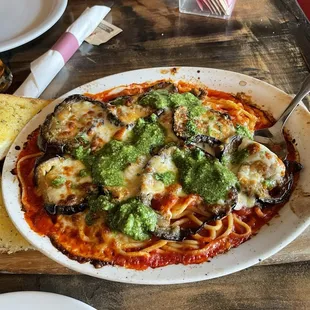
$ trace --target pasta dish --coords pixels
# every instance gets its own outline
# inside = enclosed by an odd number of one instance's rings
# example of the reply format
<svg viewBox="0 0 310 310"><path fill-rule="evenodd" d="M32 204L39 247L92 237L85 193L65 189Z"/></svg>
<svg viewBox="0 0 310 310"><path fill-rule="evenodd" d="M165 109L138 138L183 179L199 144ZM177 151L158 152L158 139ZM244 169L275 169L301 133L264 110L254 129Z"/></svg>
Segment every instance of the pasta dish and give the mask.
<svg viewBox="0 0 310 310"><path fill-rule="evenodd" d="M114 89L97 94L73 95L57 105L53 113L47 116L43 124L29 136L18 158L16 171L21 187L21 198L26 220L32 229L39 234L49 237L54 246L70 258L82 262L89 262L98 268L110 263L138 270L165 266L171 264L194 264L204 262L239 245L257 233L261 227L270 221L289 198L302 167L298 162L298 156L287 134L288 158L282 161L270 150L253 140L254 131L272 125L272 119L263 111L253 105L248 97L242 93L234 95L179 81L162 80L153 83L133 84L120 90Z"/></svg>

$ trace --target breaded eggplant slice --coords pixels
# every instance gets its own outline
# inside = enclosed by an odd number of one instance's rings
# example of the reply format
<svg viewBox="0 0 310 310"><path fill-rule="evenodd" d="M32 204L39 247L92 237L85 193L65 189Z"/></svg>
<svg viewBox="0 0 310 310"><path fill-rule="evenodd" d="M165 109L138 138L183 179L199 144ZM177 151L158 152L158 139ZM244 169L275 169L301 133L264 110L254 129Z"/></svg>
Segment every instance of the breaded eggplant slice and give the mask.
<svg viewBox="0 0 310 310"><path fill-rule="evenodd" d="M235 134L235 127L228 114L223 113L211 109L205 108L204 111L199 113L199 115L192 115L186 106L180 106L175 110L173 120L173 126L175 134L179 137L183 139L187 139L198 135L202 136L206 136L214 138L223 142L224 141Z"/></svg>
<svg viewBox="0 0 310 310"><path fill-rule="evenodd" d="M172 226L169 220L159 214L157 216L157 222L153 235L161 239L173 241L181 241L185 239L189 234L189 230L187 229L183 229L179 226Z"/></svg>
<svg viewBox="0 0 310 310"><path fill-rule="evenodd" d="M172 156L177 147L171 146L162 149L159 154L152 157L147 164L145 168L142 176L141 193L141 199L144 204L150 205L152 200L156 194L163 195L167 192L169 186L177 182L177 178L178 170L175 164L174 164Z"/></svg>
<svg viewBox="0 0 310 310"><path fill-rule="evenodd" d="M166 90L170 93L174 93L178 92L178 89L174 83L167 81L162 81L156 84L155 84L148 89L148 91L157 90Z"/></svg>
<svg viewBox="0 0 310 310"><path fill-rule="evenodd" d="M151 158L145 168L142 176L141 195L141 199L145 205L151 205L153 199L157 196L162 196L169 195L170 191L169 186L177 183L177 177L178 171L172 159L172 155L176 148L175 146L163 148L159 153L159 154ZM165 214L165 210L161 210L162 214L158 214L158 219L156 227L153 233L153 235L162 239L174 241L181 241L188 235L188 231L183 229L179 226L170 226L170 220L166 217L170 214ZM177 193L173 193L176 195L186 195L178 184L176 187Z"/></svg>
<svg viewBox="0 0 310 310"><path fill-rule="evenodd" d="M295 161L292 161L284 160L284 164L286 168L286 172L285 176L284 181L282 184L275 188L270 191L270 197L268 198L260 198L259 197L258 202L263 204L261 206L263 207L276 204L285 203L289 198L292 192L294 180L294 175L299 172L303 169L303 166L299 163Z"/></svg>
<svg viewBox="0 0 310 310"><path fill-rule="evenodd" d="M226 140L225 143L221 143L221 144L216 146L215 151L215 156L220 159L221 163L225 163L225 161L230 161L231 159L231 155L235 153L242 142L242 137L238 135L234 135Z"/></svg>
<svg viewBox="0 0 310 310"><path fill-rule="evenodd" d="M147 117L156 111L154 109L148 106L142 106L136 103L140 95L136 95L134 96L127 97L127 100L124 100L125 104L123 105L113 105L113 100L108 108L109 112L109 120L117 126L122 125L129 125L134 123L140 118Z"/></svg>
<svg viewBox="0 0 310 310"><path fill-rule="evenodd" d="M140 118L147 117L156 112L156 109L146 104L139 104L139 101L150 94L154 91L164 91L168 93L177 92L177 88L173 83L167 82L161 82L154 85L147 89L145 93L128 96L124 96L118 97L108 102L110 103L109 110L110 114L109 116L111 121L119 125L119 124L126 125L132 124Z"/></svg>
<svg viewBox="0 0 310 310"><path fill-rule="evenodd" d="M40 129L40 133L38 141L39 148L43 151L47 151L49 150L55 153L61 153L65 150L69 150L77 147L81 145L83 146L91 144L94 139L98 139L102 142L107 141L112 137L119 128L108 120L107 104L84 96L78 95L72 95L56 106L54 112L47 117Z"/></svg>
<svg viewBox="0 0 310 310"><path fill-rule="evenodd" d="M232 140L233 143L222 158L231 171L233 171L237 177L240 188L238 203L236 209L240 209L243 207L252 207L256 204L257 200L262 201L267 201L272 198L271 194L274 189L283 187L290 188L289 184L285 185L287 173L285 165L276 155L263 145L247 138L242 138L242 143L237 139Z"/></svg>
<svg viewBox="0 0 310 310"><path fill-rule="evenodd" d="M85 166L81 161L68 157L53 157L38 164L35 169L35 179L37 187L43 198L46 211L51 214L71 214L83 211L86 207L85 201L88 194L97 190L97 187L92 183L92 179L89 172Z"/></svg>
<svg viewBox="0 0 310 310"><path fill-rule="evenodd" d="M261 144L246 138L244 138L239 146L237 151L232 155L231 166L232 170L236 172L240 187L249 195L261 198L269 198L269 191L284 182L286 167L279 157Z"/></svg>

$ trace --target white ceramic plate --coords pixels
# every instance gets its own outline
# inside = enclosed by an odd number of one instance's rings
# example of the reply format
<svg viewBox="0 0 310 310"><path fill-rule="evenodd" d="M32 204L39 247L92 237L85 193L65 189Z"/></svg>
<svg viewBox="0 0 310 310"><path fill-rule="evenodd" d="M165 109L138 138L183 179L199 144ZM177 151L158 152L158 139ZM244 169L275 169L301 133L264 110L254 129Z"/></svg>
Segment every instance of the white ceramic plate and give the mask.
<svg viewBox="0 0 310 310"><path fill-rule="evenodd" d="M20 309L27 310L56 310L94 310L96 309L82 302L72 298L52 293L31 291L24 291L20 292L16 292L3 294L0 294L0 309L11 310L16 310Z"/></svg>
<svg viewBox="0 0 310 310"><path fill-rule="evenodd" d="M0 52L6 51L24 44L38 37L52 27L62 15L67 5L67 0L0 0Z"/></svg>
<svg viewBox="0 0 310 310"><path fill-rule="evenodd" d="M301 174L298 186L291 197L290 201L280 212L280 216L273 219L269 225L265 225L255 237L225 254L212 259L210 263L194 265L175 265L154 269L148 269L144 271L137 271L115 266L106 266L101 269L96 269L89 263L81 264L68 258L51 245L49 238L38 235L30 229L24 218L24 214L21 210L19 184L17 178L10 172L15 166L17 157L20 151L16 150L16 146L22 147L28 135L43 122L47 114L51 113L56 105L69 95L76 93L95 93L121 85L163 79L183 80L203 83L214 89L235 93L244 92L252 96L254 102L277 117L289 102L291 97L273 86L247 76L232 72L213 69L184 67L178 69L176 73L167 68L156 68L131 71L114 75L100 79L80 87L64 95L52 103L29 122L19 135L11 147L4 164L3 171L2 189L7 210L14 224L27 240L33 244L38 250L59 263L78 272L105 279L122 282L148 284L166 284L190 282L209 279L229 274L253 265L277 252L298 236L308 225L310 221L310 137L309 133L310 127L310 115L304 106L299 107L287 123L287 127L296 141L304 169Z"/></svg>

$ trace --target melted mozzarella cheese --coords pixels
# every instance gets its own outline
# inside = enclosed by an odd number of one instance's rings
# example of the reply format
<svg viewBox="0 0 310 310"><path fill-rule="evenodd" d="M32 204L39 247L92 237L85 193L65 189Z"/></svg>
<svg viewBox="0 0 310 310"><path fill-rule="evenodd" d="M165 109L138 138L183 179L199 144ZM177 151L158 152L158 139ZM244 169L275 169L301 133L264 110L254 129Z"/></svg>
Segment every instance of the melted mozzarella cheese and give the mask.
<svg viewBox="0 0 310 310"><path fill-rule="evenodd" d="M176 166L173 161L172 155L176 148L177 147L171 147L161 151L159 155L152 157L147 166L142 176L141 195L142 198L145 203L150 203L155 194L164 194L167 190L167 186L161 181L156 179L155 177L157 173L160 174L167 172L171 172L177 175L178 171ZM174 194L180 195L185 194L177 188L179 192Z"/></svg>
<svg viewBox="0 0 310 310"><path fill-rule="evenodd" d="M81 176L80 172L86 169L85 165L80 161L68 157L66 158L55 157L41 164L37 169L37 179L38 187L43 197L46 204L63 205L71 205L81 203L84 199L91 183L92 183L92 179L89 175Z"/></svg>
<svg viewBox="0 0 310 310"><path fill-rule="evenodd" d="M226 115L217 111L211 109L207 109L202 115L195 120L197 128L202 134L213 137L221 141L224 141L235 134L235 128L230 118Z"/></svg>
<svg viewBox="0 0 310 310"><path fill-rule="evenodd" d="M58 138L63 138L74 137L78 135L85 127L88 128L90 127L94 119L101 118L105 113L103 107L98 104L94 104L93 102L85 101L81 101L79 102L67 102L63 103L61 107L57 109L55 114L51 121L50 127L50 131L52 132L54 137L59 136Z"/></svg>
<svg viewBox="0 0 310 310"><path fill-rule="evenodd" d="M243 208L251 208L255 205L256 201L256 198L253 196L249 196L243 192L239 192L238 195L238 199L237 204L234 209L235 210L239 210Z"/></svg>
<svg viewBox="0 0 310 310"><path fill-rule="evenodd" d="M120 128L110 121L105 112L104 116L100 122L99 122L88 131L87 135L87 139L91 144L91 146L92 150L96 150L102 148L104 144L105 144L111 140L111 139Z"/></svg>
<svg viewBox="0 0 310 310"><path fill-rule="evenodd" d="M241 163L236 164L232 164L231 168L237 176L241 187L241 192L239 195L239 200L238 204L240 208L242 203L246 207L252 207L255 203L255 198L262 198L269 197L269 191L273 188L281 184L285 175L285 166L281 160L276 155L263 145L248 139L244 138L237 151L247 150L247 156L243 159Z"/></svg>
<svg viewBox="0 0 310 310"><path fill-rule="evenodd" d="M140 118L143 118L148 116L152 114L154 110L150 108L150 107L138 105L139 104L132 104L128 106L126 105L113 106L109 107L109 111L119 120L125 125L134 123L136 121Z"/></svg>

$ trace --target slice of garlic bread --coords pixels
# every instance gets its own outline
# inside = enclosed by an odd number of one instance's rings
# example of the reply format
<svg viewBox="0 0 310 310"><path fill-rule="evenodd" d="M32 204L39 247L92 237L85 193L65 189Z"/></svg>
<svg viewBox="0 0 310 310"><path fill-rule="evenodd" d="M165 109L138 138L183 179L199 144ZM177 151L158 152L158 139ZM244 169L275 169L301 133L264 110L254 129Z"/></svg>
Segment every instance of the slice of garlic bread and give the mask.
<svg viewBox="0 0 310 310"><path fill-rule="evenodd" d="M19 251L34 249L20 234L15 227L11 221L7 213L3 202L2 193L0 189L0 253L6 253L10 254ZM0 188L1 186L1 174L0 176Z"/></svg>
<svg viewBox="0 0 310 310"><path fill-rule="evenodd" d="M18 134L31 118L35 115L47 105L51 101L49 100L35 99L18 97L13 95L0 94L0 161L6 156L10 146Z"/></svg>

